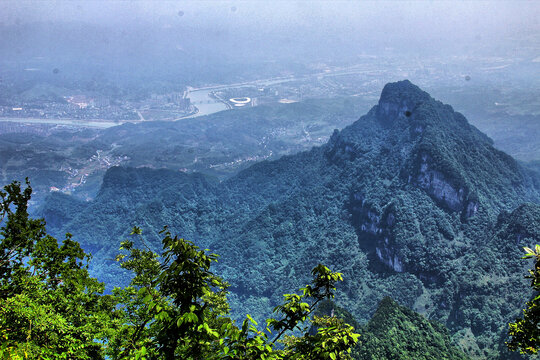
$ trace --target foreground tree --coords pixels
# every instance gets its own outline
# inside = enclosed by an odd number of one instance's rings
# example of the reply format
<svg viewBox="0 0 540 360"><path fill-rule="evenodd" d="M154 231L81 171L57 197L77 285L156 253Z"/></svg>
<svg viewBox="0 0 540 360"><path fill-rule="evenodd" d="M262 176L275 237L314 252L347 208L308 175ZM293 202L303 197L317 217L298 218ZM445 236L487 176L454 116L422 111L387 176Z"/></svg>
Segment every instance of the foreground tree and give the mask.
<svg viewBox="0 0 540 360"><path fill-rule="evenodd" d="M532 270L529 270L529 275L526 277L531 279L531 286L534 290L533 299L526 303L526 307L523 311L523 318L517 320L513 323L509 323L509 334L511 339L507 344L509 349L513 351L519 351L523 354L536 354L540 347L540 245L536 245L534 250L527 247L524 248L526 252L524 259L534 258L535 262Z"/></svg>
<svg viewBox="0 0 540 360"><path fill-rule="evenodd" d="M102 359L103 342L109 337L115 323L116 314L114 298L103 295L104 285L89 276L87 269L90 258L68 234L62 244L58 244L56 239L46 234L44 220L29 219L27 206L32 190L28 183L23 191L19 182L15 182L5 187L0 193L0 210L2 227L0 233L0 358L19 359L35 358L48 359L74 358L79 359Z"/></svg>
<svg viewBox="0 0 540 360"><path fill-rule="evenodd" d="M200 249L191 242L171 235L167 228L163 230L163 255L159 256L145 245L139 228L134 228L132 234L138 237L143 248L136 248L132 240L123 241L122 249L128 252L117 257L123 268L133 271L135 275L129 287L114 290L126 317L122 328L111 341L111 357L119 359L143 358L184 359L348 359L352 347L357 341L359 336L351 326L336 318L330 317L316 317L310 321L310 315L320 301L332 297L336 282L342 280L341 274L332 272L325 266L319 265L312 270L313 283L301 289L299 294L284 294L285 302L274 309L277 319L267 319L267 327L261 332L257 327L257 323L248 315L239 328L228 316L229 308L226 298L228 284L210 271L211 264L217 261L217 256ZM285 335L296 330L305 333L300 337ZM317 329L315 334L308 333L313 324ZM283 346L276 347L279 342Z"/></svg>
<svg viewBox="0 0 540 360"><path fill-rule="evenodd" d="M332 298L336 283L342 280L341 274L332 272L321 264L312 270L313 281L297 294L286 294L284 302L273 310L276 318L269 319L263 331L248 314L240 327L229 317L229 306L226 298L228 284L211 271L211 264L217 261L217 256L200 249L191 242L172 235L166 228L162 232L163 253L159 255L146 246L139 228L133 228L134 239L121 242L122 254L116 257L122 267L133 272L133 279L128 287L114 289L113 295L103 295L104 285L88 275L89 257L68 233L62 244L46 233L44 220L29 218L27 207L32 191L28 183L23 191L18 181L6 186L0 194L0 331L0 358L17 359L227 359L315 359L347 359L359 336L351 326L334 317L310 317L317 304L324 299ZM292 331L304 334L299 337L291 336ZM134 246L138 238L141 247Z"/></svg>

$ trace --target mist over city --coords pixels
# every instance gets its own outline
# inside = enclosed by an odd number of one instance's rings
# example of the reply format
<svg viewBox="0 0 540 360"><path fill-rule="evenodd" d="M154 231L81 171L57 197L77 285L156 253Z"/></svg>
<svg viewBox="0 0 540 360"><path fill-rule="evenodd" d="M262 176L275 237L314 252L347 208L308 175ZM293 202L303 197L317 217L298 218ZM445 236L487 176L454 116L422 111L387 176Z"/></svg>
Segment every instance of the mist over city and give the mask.
<svg viewBox="0 0 540 360"><path fill-rule="evenodd" d="M528 359L540 349L537 333L540 275L527 270L540 264L540 110L540 1L76 1L0 1L0 267L0 358L155 359L450 359Z"/></svg>

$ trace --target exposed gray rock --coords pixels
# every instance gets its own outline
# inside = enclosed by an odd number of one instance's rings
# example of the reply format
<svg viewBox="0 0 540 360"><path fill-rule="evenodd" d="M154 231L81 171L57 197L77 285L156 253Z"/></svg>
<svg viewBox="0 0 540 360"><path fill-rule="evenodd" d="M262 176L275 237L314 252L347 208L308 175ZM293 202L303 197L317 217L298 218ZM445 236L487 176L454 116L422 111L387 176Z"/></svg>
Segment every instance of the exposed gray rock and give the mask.
<svg viewBox="0 0 540 360"><path fill-rule="evenodd" d="M380 247L376 247L376 253L379 260L397 272L403 272L403 264L393 248L388 245L388 238L385 238L385 243Z"/></svg>
<svg viewBox="0 0 540 360"><path fill-rule="evenodd" d="M467 206L466 213L466 217L470 218L471 217L472 217L477 213L479 204L478 203L474 201L470 201Z"/></svg>
<svg viewBox="0 0 540 360"><path fill-rule="evenodd" d="M456 189L447 179L444 174L436 170L430 168L428 156L424 154L422 157L422 161L419 173L416 177L416 182L419 187L425 190L429 194L444 203L453 210L458 211L463 210L465 193L463 188Z"/></svg>

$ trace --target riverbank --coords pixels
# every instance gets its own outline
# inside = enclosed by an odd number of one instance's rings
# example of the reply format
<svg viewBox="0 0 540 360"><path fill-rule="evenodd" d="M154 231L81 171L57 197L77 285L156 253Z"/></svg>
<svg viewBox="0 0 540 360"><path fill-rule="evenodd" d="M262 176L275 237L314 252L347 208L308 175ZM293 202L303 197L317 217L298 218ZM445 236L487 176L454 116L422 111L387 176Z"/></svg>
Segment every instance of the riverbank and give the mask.
<svg viewBox="0 0 540 360"><path fill-rule="evenodd" d="M11 118L1 117L0 122L12 122L26 124L45 124L56 125L75 126L97 128L107 128L115 126L121 125L128 122L133 123L139 123L142 121L116 121L95 119L93 120L63 119L53 119L31 118Z"/></svg>

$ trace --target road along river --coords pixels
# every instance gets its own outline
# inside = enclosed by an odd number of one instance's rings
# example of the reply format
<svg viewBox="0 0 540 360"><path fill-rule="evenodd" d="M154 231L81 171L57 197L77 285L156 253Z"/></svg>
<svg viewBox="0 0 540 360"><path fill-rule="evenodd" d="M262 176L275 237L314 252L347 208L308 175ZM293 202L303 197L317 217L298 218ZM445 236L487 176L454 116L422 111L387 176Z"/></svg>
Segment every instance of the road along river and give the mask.
<svg viewBox="0 0 540 360"><path fill-rule="evenodd" d="M31 124L47 124L56 125L77 126L99 128L107 128L120 125L126 121L122 121L116 122L112 121L100 120L88 120L66 119L52 119L30 118L0 118L0 122L11 122Z"/></svg>

